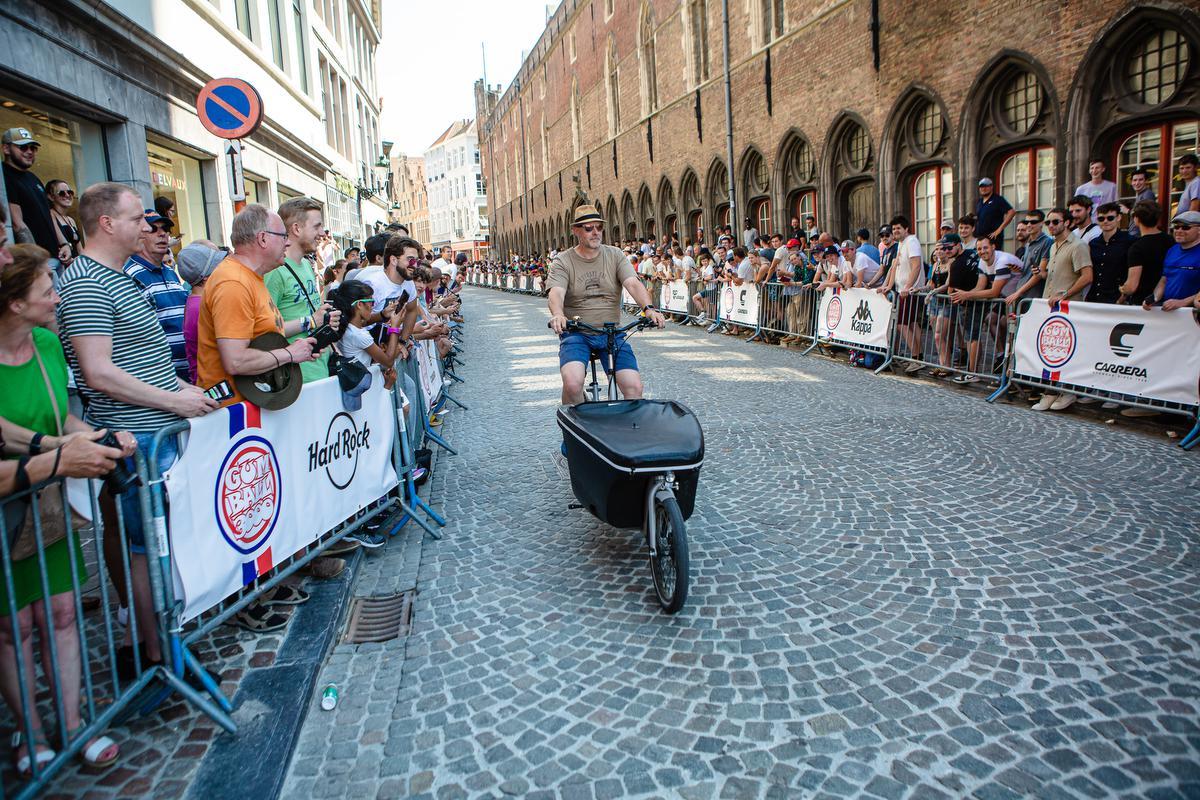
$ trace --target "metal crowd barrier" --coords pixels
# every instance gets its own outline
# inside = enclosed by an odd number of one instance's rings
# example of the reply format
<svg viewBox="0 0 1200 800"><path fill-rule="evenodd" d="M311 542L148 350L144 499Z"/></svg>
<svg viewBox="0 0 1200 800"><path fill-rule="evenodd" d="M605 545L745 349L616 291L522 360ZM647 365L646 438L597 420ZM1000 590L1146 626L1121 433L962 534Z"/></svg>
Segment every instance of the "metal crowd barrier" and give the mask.
<svg viewBox="0 0 1200 800"><path fill-rule="evenodd" d="M796 342L803 341L813 342L816 337L816 315L819 294L812 285L772 282L759 285L760 308L759 319L759 331L791 339Z"/></svg>
<svg viewBox="0 0 1200 800"><path fill-rule="evenodd" d="M1007 305L1003 298L973 300L958 304L952 303L948 295L923 292L910 295L918 305L915 317L906 326L899 318L900 301L893 299L893 329L891 337L891 348L895 358L931 369L935 377L961 375L970 383L982 381L999 384L1005 382L1015 326L1009 326ZM918 345L915 353L912 347L913 343Z"/></svg>

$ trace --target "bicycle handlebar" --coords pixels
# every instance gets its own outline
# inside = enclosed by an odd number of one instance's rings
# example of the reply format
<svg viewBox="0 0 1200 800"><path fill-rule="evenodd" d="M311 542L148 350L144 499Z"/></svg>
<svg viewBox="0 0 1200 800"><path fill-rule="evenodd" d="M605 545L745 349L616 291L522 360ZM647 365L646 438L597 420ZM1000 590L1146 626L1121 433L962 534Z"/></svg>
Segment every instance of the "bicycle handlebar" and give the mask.
<svg viewBox="0 0 1200 800"><path fill-rule="evenodd" d="M567 319L566 330L575 331L599 335L607 335L610 331L616 334L624 333L635 328L655 327L655 323L645 317L639 317L632 322L622 327L616 327L615 323L606 323L601 329L574 319ZM547 328L552 327L551 323L547 322Z"/></svg>

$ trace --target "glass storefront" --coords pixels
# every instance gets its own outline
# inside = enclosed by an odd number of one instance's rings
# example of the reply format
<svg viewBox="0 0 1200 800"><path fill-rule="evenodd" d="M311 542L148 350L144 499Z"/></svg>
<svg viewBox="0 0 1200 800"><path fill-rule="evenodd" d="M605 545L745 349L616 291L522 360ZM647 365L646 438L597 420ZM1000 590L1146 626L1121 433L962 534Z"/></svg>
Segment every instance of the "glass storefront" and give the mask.
<svg viewBox="0 0 1200 800"><path fill-rule="evenodd" d="M147 142L147 147L152 189L155 199L165 196L175 202L176 218L175 235L181 239L181 245L196 239L210 239L206 220L204 195L201 176L201 165L199 160L172 150L152 142Z"/></svg>
<svg viewBox="0 0 1200 800"><path fill-rule="evenodd" d="M6 93L0 93L0 130L21 127L28 129L41 146L32 170L44 184L59 179L68 181L78 195L91 184L104 181L109 178L101 128L98 124L51 110Z"/></svg>

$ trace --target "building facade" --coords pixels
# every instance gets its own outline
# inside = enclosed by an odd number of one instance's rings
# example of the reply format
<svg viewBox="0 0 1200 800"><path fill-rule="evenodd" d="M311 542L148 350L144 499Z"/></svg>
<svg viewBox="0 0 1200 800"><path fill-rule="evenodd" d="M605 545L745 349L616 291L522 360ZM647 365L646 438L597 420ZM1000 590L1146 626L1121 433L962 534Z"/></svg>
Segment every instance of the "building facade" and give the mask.
<svg viewBox="0 0 1200 800"><path fill-rule="evenodd" d="M507 90L476 86L481 148L490 180L492 237L498 253L537 252L568 243L570 210L585 197L599 205L608 221L608 239L678 232L682 239L706 238L715 225L732 224L736 231L747 216L760 231L784 230L793 216L816 215L819 227L841 238L860 227L874 229L895 213L909 215L923 241L933 240L940 220L973 211L979 179L988 175L1015 208L1061 204L1088 178L1088 160L1102 159L1123 198L1131 199L1130 174L1139 167L1149 169L1160 200L1179 194L1178 157L1196 151L1200 118L1200 20L1195 3L1154 0L1125 3L995 2L910 4L889 0L746 0L729 3L733 159L727 157L720 0L564 0Z"/></svg>
<svg viewBox="0 0 1200 800"><path fill-rule="evenodd" d="M225 143L201 127L195 108L197 93L208 79L233 76L250 82L261 96L266 117L261 127L242 142L247 201L274 207L290 197L308 195L325 204L325 224L343 246L357 243L387 219L386 164L380 165L379 103L374 64L381 28L380 0L217 0L146 3L133 0L65 0L53 4L0 0L0 128L27 127L42 144L33 171L44 181L62 177L80 191L96 181L113 180L136 187L148 205L159 195L175 200L183 243L199 237L226 243L233 213Z"/></svg>
<svg viewBox="0 0 1200 800"><path fill-rule="evenodd" d="M449 243L456 252L466 252L473 258L481 258L488 248L487 194L483 177L477 130L474 119L453 122L424 154L432 245L435 249Z"/></svg>
<svg viewBox="0 0 1200 800"><path fill-rule="evenodd" d="M425 166L423 158L399 154L391 156L391 174L392 206L390 221L405 225L414 239L428 247L432 242L430 228L429 208L426 187Z"/></svg>

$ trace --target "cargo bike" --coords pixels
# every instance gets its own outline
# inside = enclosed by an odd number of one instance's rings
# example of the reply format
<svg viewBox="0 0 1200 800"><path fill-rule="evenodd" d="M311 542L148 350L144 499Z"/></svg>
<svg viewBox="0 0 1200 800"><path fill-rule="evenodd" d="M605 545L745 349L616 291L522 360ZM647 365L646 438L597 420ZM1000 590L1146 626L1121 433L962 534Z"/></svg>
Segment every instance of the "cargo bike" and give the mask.
<svg viewBox="0 0 1200 800"><path fill-rule="evenodd" d="M626 333L654 325L641 317L623 328L607 322L601 329L574 320L568 321L567 331L604 336L604 349L592 348L588 368L591 380L585 388L586 402L558 409L557 422L562 431L573 493L580 503L572 508L584 508L600 520L616 528L642 527L648 549L649 565L659 603L668 615L678 612L686 601L689 578L689 555L685 521L692 515L704 449L703 432L694 414L683 404L670 400L618 399L613 363ZM597 365L608 376L607 398L602 400Z"/></svg>

